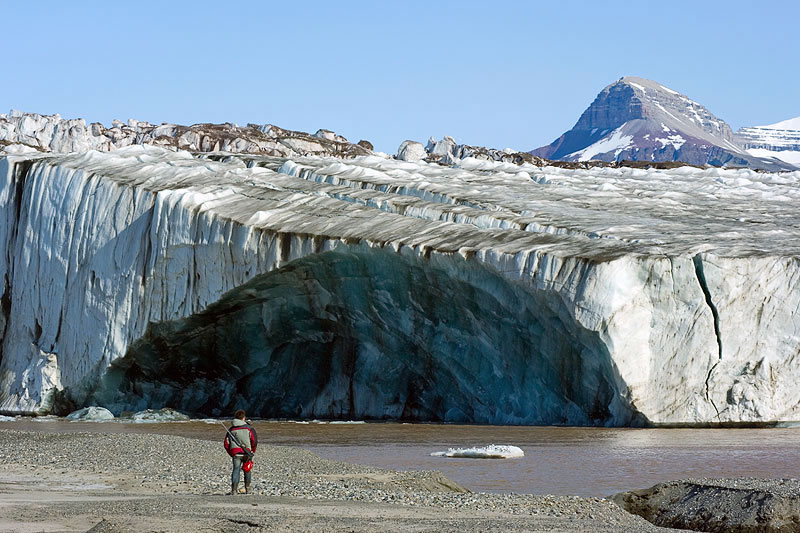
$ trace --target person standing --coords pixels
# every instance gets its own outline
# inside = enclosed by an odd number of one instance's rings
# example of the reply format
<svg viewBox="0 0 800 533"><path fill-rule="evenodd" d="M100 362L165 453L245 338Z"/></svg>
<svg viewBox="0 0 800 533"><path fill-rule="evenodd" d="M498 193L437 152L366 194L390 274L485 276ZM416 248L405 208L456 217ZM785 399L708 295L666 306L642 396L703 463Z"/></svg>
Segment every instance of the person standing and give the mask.
<svg viewBox="0 0 800 533"><path fill-rule="evenodd" d="M224 447L227 452L232 458L231 493L234 495L238 493L238 486L240 479L240 470L244 470L245 492L250 495L251 491L252 472L251 471L252 463L248 466L248 452L256 453L258 441L256 431L246 420L246 414L244 410L240 409L235 412L231 428L226 434L224 441ZM230 439L232 434L235 439Z"/></svg>

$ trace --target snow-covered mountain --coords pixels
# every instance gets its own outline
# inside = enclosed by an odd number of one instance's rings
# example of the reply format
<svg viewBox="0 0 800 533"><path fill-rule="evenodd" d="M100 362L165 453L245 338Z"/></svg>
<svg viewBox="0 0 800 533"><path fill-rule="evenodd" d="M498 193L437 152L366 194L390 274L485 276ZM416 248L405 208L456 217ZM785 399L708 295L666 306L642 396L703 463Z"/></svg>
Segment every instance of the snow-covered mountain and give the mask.
<svg viewBox="0 0 800 533"><path fill-rule="evenodd" d="M370 156L350 158L202 153L143 145L102 152L47 154L10 146L0 164L0 411L23 412L101 405L116 411L166 407L218 416L244 406L252 416L398 419L521 424L590 424L689 423L800 420L800 225L797 214L800 172L773 174L749 170L593 168L576 170L466 158L448 166Z"/></svg>
<svg viewBox="0 0 800 533"><path fill-rule="evenodd" d="M745 166L770 170L794 169L791 165L772 159L762 159L748 153L736 143L730 126L709 112L706 108L683 95L656 82L636 77L624 77L603 89L571 130L564 134L549 145L533 150L531 154L548 159L571 161L599 160L604 161L681 161L696 165Z"/></svg>
<svg viewBox="0 0 800 533"><path fill-rule="evenodd" d="M772 125L742 128L736 132L735 139L749 154L763 158L771 158L800 167L800 116L796 118L782 121Z"/></svg>

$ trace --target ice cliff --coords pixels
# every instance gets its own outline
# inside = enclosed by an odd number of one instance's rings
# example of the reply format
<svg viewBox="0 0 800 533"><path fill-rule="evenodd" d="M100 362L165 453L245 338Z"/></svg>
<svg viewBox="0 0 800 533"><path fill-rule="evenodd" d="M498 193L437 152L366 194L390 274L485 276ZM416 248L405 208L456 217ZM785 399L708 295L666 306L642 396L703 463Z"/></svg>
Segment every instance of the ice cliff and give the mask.
<svg viewBox="0 0 800 533"><path fill-rule="evenodd" d="M680 168L669 170L597 168L578 170L465 159L450 166L363 156L351 158L194 154L149 146L133 146L106 153L53 154L23 153L0 158L0 410L7 412L59 411L98 404L115 412L165 407L217 416L243 406L252 416L393 419L522 424L606 424L752 422L800 419L800 373L798 180L800 173L771 174L742 170Z"/></svg>

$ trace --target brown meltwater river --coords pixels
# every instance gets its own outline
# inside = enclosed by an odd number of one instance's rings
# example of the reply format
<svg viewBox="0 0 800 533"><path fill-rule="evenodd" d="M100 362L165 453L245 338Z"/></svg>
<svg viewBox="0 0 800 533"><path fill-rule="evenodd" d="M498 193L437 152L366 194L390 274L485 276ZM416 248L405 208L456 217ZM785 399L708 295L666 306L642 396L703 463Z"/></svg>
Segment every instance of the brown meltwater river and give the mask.
<svg viewBox="0 0 800 533"><path fill-rule="evenodd" d="M303 423L254 421L261 443L303 447L325 458L400 470L439 469L449 478L477 492L505 492L594 496L605 496L622 491L648 487L662 481L690 477L737 477L800 478L800 428L737 429L626 429L558 427L482 426L380 423ZM74 422L58 419L43 421L21 418L11 422L0 422L0 429L13 429L61 432L87 431L109 433L164 433L221 441L225 433L220 425L201 421L164 423ZM473 459L430 456L434 452L445 451L452 447L486 446L490 444L515 445L524 451L525 457L510 459Z"/></svg>

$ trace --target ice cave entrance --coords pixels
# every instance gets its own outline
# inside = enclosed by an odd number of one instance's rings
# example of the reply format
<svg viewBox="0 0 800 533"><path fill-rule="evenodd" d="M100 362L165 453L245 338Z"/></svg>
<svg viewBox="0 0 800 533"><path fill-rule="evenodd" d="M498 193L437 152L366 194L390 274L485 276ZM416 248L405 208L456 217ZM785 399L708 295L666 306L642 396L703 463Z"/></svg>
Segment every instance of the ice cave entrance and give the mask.
<svg viewBox="0 0 800 533"><path fill-rule="evenodd" d="M457 255L450 261L436 261L383 248L340 249L301 258L232 290L202 312L180 320L152 324L141 338L94 383L69 392L72 403L104 405L116 412L168 406L199 415L221 416L240 406L256 417L391 420L500 424L636 425L638 417L617 392L618 377L600 337L577 324L558 294L504 278L501 273Z"/></svg>

